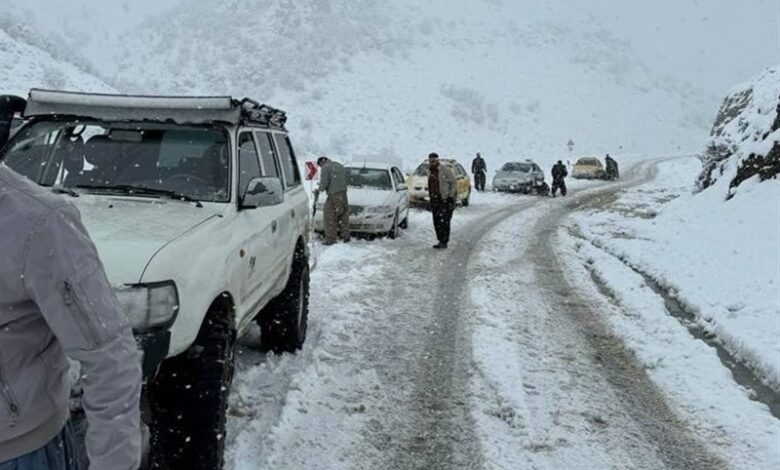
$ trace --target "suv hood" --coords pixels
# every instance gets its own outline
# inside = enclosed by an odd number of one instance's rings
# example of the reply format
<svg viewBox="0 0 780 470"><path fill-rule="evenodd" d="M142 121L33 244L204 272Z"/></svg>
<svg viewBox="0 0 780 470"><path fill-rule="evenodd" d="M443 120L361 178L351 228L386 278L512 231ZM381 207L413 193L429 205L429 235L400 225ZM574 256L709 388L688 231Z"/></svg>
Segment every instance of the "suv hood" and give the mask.
<svg viewBox="0 0 780 470"><path fill-rule="evenodd" d="M140 282L143 273L150 260L163 246L217 214L207 203L200 209L193 204L154 198L138 198L103 196L84 194L79 198L71 199L80 211L82 220L97 248L108 278L112 285L118 285Z"/></svg>
<svg viewBox="0 0 780 470"><path fill-rule="evenodd" d="M348 193L348 197L349 205L354 206L361 206L365 207L374 206L381 206L386 204L390 198L392 191L388 190L349 188Z"/></svg>

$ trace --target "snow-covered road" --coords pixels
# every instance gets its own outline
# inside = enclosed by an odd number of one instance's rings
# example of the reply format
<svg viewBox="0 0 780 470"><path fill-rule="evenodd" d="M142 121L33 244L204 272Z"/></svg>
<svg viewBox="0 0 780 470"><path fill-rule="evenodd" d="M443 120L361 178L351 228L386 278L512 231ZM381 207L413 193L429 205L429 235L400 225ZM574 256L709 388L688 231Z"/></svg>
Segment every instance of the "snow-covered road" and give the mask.
<svg viewBox="0 0 780 470"><path fill-rule="evenodd" d="M577 256L561 229L570 213L614 202L617 192L651 182L663 160L636 165L618 184L575 182L571 197L555 199L476 193L471 206L455 212L451 249L443 253L429 248L435 242L428 212L413 213L410 229L398 240L358 241L325 249L313 274L309 338L300 354L275 357L256 352L257 332L241 340L228 424L228 468L233 470L322 468L329 469L700 468L772 468L780 459L765 443L778 436L777 421L760 406L747 409L738 400L750 400L735 385L726 392L740 413L747 412L765 436L756 443L737 435L718 435L712 430L733 422L727 416L696 416L669 388L669 381L648 372L648 365L610 319L614 315L639 315L613 297L601 295ZM679 325L682 345L696 341Z"/></svg>

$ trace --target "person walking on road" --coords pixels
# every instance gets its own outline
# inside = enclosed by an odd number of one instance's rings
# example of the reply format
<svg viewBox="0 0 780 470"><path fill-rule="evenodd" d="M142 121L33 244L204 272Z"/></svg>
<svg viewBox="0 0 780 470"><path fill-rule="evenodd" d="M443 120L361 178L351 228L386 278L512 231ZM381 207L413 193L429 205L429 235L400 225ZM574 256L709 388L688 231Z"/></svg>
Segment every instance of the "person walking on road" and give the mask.
<svg viewBox="0 0 780 470"><path fill-rule="evenodd" d="M327 197L324 207L323 217L324 221L325 237L324 245L334 245L339 238L345 242L350 242L349 223L349 210L347 192L348 181L347 172L344 166L323 156L316 160L321 169L319 186L314 195L316 200L321 192L325 192Z"/></svg>
<svg viewBox="0 0 780 470"><path fill-rule="evenodd" d="M457 184L455 175L452 169L447 166L440 163L438 154L432 152L429 156L429 179L428 184L430 200L430 204L434 226L439 243L432 248L437 249L447 249L450 236L450 225L454 210L457 193Z"/></svg>
<svg viewBox="0 0 780 470"><path fill-rule="evenodd" d="M477 153L475 158L472 163L472 172L474 176L475 184L475 188L479 191L485 191L486 178L487 170L485 160L482 158L480 153Z"/></svg>
<svg viewBox="0 0 780 470"><path fill-rule="evenodd" d="M566 196L567 192L565 181L565 177L569 175L565 165L564 165L560 159L552 168L552 177L553 181L552 188L552 196L555 197L557 190L560 189L562 196Z"/></svg>
<svg viewBox="0 0 780 470"><path fill-rule="evenodd" d="M139 467L141 459L140 395L142 378L141 358L128 323L105 273L95 247L82 224L77 209L65 200L0 164L0 303L0 470L77 470L81 468L69 419L69 357L80 363L84 390L83 403L88 425L86 444L90 470L133 470Z"/></svg>

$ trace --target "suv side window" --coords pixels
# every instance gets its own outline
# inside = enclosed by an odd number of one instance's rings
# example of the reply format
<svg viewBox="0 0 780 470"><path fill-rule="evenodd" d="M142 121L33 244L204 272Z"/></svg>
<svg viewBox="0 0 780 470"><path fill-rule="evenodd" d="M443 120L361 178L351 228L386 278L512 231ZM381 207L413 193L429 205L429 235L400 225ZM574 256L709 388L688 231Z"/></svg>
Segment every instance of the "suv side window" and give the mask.
<svg viewBox="0 0 780 470"><path fill-rule="evenodd" d="M291 146L288 138L281 134L276 134L275 136L276 147L279 153L279 157L285 178L285 184L286 188L291 188L301 184L301 179L297 163Z"/></svg>
<svg viewBox="0 0 780 470"><path fill-rule="evenodd" d="M254 141L251 132L243 132L239 134L238 149L239 171L239 185L238 190L239 197L243 196L251 179L257 177L261 177L261 171L259 163L258 156Z"/></svg>
<svg viewBox="0 0 780 470"><path fill-rule="evenodd" d="M255 132L255 136L257 141L260 154L260 159L262 166L262 175L265 177L272 177L281 178L281 176L278 159L271 143L271 135L265 132Z"/></svg>

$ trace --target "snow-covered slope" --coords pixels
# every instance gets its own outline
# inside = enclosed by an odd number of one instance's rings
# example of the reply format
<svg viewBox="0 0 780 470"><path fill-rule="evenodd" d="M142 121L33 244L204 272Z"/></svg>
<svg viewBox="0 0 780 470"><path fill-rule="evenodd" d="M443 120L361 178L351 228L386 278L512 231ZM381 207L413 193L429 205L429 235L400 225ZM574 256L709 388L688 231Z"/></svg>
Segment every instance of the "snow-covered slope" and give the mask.
<svg viewBox="0 0 780 470"><path fill-rule="evenodd" d="M631 44L617 37L595 18L572 14L568 8L548 2L468 2L393 0L294 2L289 0L193 1L122 36L116 56L119 60L103 69L109 80L123 90L162 93L230 93L257 97L288 109L299 150L340 155L390 152L413 164L431 150L464 159L481 150L492 167L507 159L535 157L545 164L566 156L566 141L574 139L575 153L667 152L701 147L715 109L715 99L688 83L655 73L636 59Z"/></svg>
<svg viewBox="0 0 780 470"><path fill-rule="evenodd" d="M87 91L110 92L115 90L104 82L68 62L56 59L50 53L28 43L16 36L12 36L4 26L0 30L0 62L2 69L0 76L0 93L25 96L30 88L37 87L78 91Z"/></svg>
<svg viewBox="0 0 780 470"><path fill-rule="evenodd" d="M741 182L757 174L762 181L780 173L780 64L765 70L750 80L734 87L725 99L713 127L710 140L703 155L704 167L698 181L698 187L702 190L721 181L732 193Z"/></svg>

